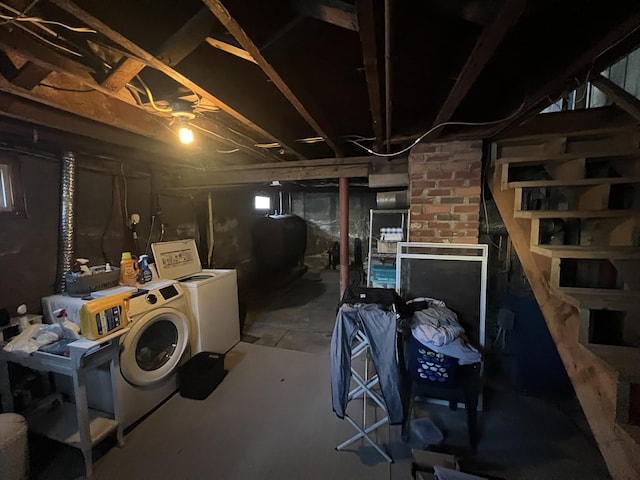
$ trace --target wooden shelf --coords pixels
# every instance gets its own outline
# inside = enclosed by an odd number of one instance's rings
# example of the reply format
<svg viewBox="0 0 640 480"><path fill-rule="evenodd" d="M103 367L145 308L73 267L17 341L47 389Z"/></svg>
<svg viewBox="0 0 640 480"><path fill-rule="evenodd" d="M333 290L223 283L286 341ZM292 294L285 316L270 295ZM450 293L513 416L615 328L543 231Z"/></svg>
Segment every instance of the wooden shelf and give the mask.
<svg viewBox="0 0 640 480"><path fill-rule="evenodd" d="M574 245L531 245L530 249L532 252L552 258L598 259L640 259L640 247L628 247L620 246L598 247Z"/></svg>
<svg viewBox="0 0 640 480"><path fill-rule="evenodd" d="M640 210L514 210L514 218L521 218L532 219L539 218L543 219L556 218L606 218L629 217L640 216Z"/></svg>
<svg viewBox="0 0 640 480"><path fill-rule="evenodd" d="M29 422L30 430L52 439L77 448L80 448L80 436L78 426L76 408L74 404L67 402L47 410L42 409L29 418ZM89 417L89 425L91 441L91 445L94 446L102 440L109 434L117 430L119 422L110 418L106 417L104 413L92 409L88 409Z"/></svg>
<svg viewBox="0 0 640 480"><path fill-rule="evenodd" d="M605 178L594 178L567 180L543 180L521 181L508 182L507 186L510 188L524 188L547 187L570 187L591 186L607 184L611 185L616 184L627 184L640 183L640 177L609 177Z"/></svg>
<svg viewBox="0 0 640 480"><path fill-rule="evenodd" d="M624 311L635 308L639 308L640 304L640 297L639 292L624 290L606 289L562 287L552 289L552 293L566 302L578 308L582 308L604 310L602 309Z"/></svg>

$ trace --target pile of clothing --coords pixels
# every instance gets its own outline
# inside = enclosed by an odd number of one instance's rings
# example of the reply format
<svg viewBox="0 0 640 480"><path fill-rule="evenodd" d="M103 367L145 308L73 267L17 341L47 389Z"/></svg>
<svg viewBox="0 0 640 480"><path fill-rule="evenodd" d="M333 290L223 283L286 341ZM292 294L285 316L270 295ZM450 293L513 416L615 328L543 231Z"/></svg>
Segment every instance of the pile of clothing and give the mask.
<svg viewBox="0 0 640 480"><path fill-rule="evenodd" d="M407 302L407 306L414 312L411 318L411 330L413 337L425 346L434 351L458 359L459 365L466 365L481 362L481 353L469 343L464 329L459 322L456 313L449 309L443 301L425 297L420 297Z"/></svg>

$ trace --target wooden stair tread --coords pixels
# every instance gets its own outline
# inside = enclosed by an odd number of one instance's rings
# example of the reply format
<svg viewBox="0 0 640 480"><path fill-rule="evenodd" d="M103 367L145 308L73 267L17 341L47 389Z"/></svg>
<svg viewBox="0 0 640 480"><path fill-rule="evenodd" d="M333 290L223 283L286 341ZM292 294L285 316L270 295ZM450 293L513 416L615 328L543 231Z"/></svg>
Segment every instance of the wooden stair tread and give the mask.
<svg viewBox="0 0 640 480"><path fill-rule="evenodd" d="M584 158L586 159L595 158L617 157L640 156L640 150L635 149L631 150L627 150L603 152L584 152L568 153L511 157L502 157L495 160L495 165L500 166L506 164L519 164L524 165L531 164L557 162L567 161Z"/></svg>
<svg viewBox="0 0 640 480"><path fill-rule="evenodd" d="M640 365L640 348L620 346L590 344L585 347L605 362L619 374L619 381L635 383L640 383L640 368L637 367Z"/></svg>
<svg viewBox="0 0 640 480"><path fill-rule="evenodd" d="M627 217L640 216L640 210L514 210L514 218L527 218L531 219L536 218L604 218Z"/></svg>
<svg viewBox="0 0 640 480"><path fill-rule="evenodd" d="M638 443L640 443L640 426L628 424L618 423L618 426L628 434L632 439Z"/></svg>
<svg viewBox="0 0 640 480"><path fill-rule="evenodd" d="M566 302L578 308L599 309L617 310L624 311L634 308L640 308L640 292L625 290L585 288L567 287L552 288L552 293Z"/></svg>
<svg viewBox="0 0 640 480"><path fill-rule="evenodd" d="M590 259L640 259L640 247L610 246L601 247L574 245L531 245L530 250L535 253L553 258L567 258Z"/></svg>
<svg viewBox="0 0 640 480"><path fill-rule="evenodd" d="M601 178L592 178L568 180L542 180L520 181L508 182L507 186L510 188L522 188L545 187L557 187L588 186L610 184L623 184L640 183L640 177L605 177Z"/></svg>

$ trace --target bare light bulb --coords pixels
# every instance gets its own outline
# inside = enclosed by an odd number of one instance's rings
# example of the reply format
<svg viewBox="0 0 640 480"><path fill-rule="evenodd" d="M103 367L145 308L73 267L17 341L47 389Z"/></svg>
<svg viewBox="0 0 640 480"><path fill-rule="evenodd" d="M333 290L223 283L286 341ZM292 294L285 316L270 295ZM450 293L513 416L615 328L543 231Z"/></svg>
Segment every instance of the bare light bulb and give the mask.
<svg viewBox="0 0 640 480"><path fill-rule="evenodd" d="M185 126L181 126L179 130L179 138L182 144L190 144L193 142L194 138L193 131L189 128Z"/></svg>

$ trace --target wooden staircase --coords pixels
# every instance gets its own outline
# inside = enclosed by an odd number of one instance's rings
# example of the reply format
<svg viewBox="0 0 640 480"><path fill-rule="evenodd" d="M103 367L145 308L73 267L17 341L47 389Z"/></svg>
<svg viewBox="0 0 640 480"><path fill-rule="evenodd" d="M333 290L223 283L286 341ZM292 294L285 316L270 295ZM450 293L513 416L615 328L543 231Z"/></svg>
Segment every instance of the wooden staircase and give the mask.
<svg viewBox="0 0 640 480"><path fill-rule="evenodd" d="M614 479L640 479L640 129L635 125L616 130L610 128L559 135L547 134L498 140L492 144L492 172L487 181L515 248L600 449Z"/></svg>

